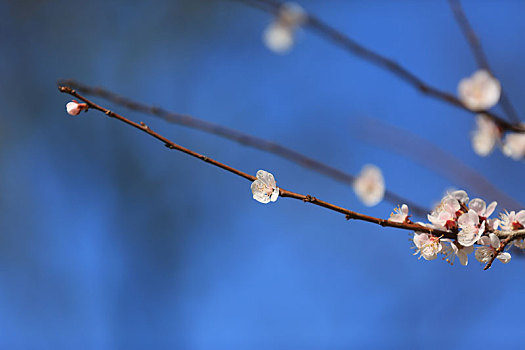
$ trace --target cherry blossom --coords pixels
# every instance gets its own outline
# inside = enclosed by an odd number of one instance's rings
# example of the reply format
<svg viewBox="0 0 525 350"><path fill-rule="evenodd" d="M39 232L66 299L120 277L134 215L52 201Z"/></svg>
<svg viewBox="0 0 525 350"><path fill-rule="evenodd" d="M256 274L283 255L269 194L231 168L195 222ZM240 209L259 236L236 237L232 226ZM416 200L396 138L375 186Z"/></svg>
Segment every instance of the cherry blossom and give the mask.
<svg viewBox="0 0 525 350"><path fill-rule="evenodd" d="M482 263L486 263L490 262L497 250L500 246L500 241L498 237L494 233L490 233L489 236L484 236L478 241L482 246L477 248L475 253L475 257L478 261ZM507 252L501 252L495 257L503 263L508 263L511 259L511 255Z"/></svg>
<svg viewBox="0 0 525 350"><path fill-rule="evenodd" d="M381 170L377 166L370 164L366 164L358 176L354 181L353 188L355 193L366 206L373 206L379 203L384 198L385 186L384 179Z"/></svg>
<svg viewBox="0 0 525 350"><path fill-rule="evenodd" d="M403 204L399 209L399 207L394 209L394 211L390 216L389 221L400 223L409 222L409 217L408 212L409 210L407 205Z"/></svg>
<svg viewBox="0 0 525 350"><path fill-rule="evenodd" d="M456 241L452 241L448 239L442 239L442 241L449 242L449 245L444 245L443 249L443 253L445 256L446 261L453 265L456 255L459 259L461 264L465 267L468 263L468 255L474 251L474 246L465 247L460 244Z"/></svg>
<svg viewBox="0 0 525 350"><path fill-rule="evenodd" d="M274 202L278 199L279 193L279 189L276 185L276 182L272 174L263 170L259 170L256 174L256 180L252 183L251 188L253 194L253 198L258 201L265 204L271 201Z"/></svg>
<svg viewBox="0 0 525 350"><path fill-rule="evenodd" d="M471 246L478 241L485 230L485 221L479 225L479 217L477 212L470 208L468 212L461 215L458 220L458 224L461 229L457 236L458 237L458 241L461 245L466 247Z"/></svg>
<svg viewBox="0 0 525 350"><path fill-rule="evenodd" d="M88 106L86 103L79 103L78 101L74 100L72 101L67 103L66 105L66 109L67 113L73 116L75 116L79 115L81 111L86 110L87 112Z"/></svg>
<svg viewBox="0 0 525 350"><path fill-rule="evenodd" d="M434 236L430 234L419 232L415 232L413 239L413 241L417 249L414 255L420 253L420 258L422 257L426 260L433 260L437 258L437 254L442 251L442 245L439 238Z"/></svg>
<svg viewBox="0 0 525 350"><path fill-rule="evenodd" d="M284 3L281 7L275 19L266 29L263 34L263 40L266 46L271 50L277 53L283 54L288 52L294 44L295 31L306 19L306 13L300 5L291 2L289 3Z"/></svg>
<svg viewBox="0 0 525 350"><path fill-rule="evenodd" d="M457 214L461 207L460 202L455 198L449 195L447 195L440 204L432 213L427 216L428 220L437 228L447 230L452 229L457 227L456 218L457 220Z"/></svg>
<svg viewBox="0 0 525 350"><path fill-rule="evenodd" d="M515 211L507 212L500 214L501 220L501 224L502 230L507 231L513 231L525 228L525 210L522 210L517 213Z"/></svg>
<svg viewBox="0 0 525 350"><path fill-rule="evenodd" d="M488 109L496 105L500 98L501 92L501 86L498 80L491 75L487 70L478 70L471 76L460 81L458 85L458 94L460 99L466 107L474 111L479 111Z"/></svg>
<svg viewBox="0 0 525 350"><path fill-rule="evenodd" d="M503 145L503 154L515 160L521 159L525 157L525 134L521 133L508 133L505 138Z"/></svg>
<svg viewBox="0 0 525 350"><path fill-rule="evenodd" d="M476 118L476 123L477 127L472 136L472 146L476 154L483 157L489 155L493 150L496 143L500 140L502 135L501 131L497 125L490 118L483 114L479 114Z"/></svg>

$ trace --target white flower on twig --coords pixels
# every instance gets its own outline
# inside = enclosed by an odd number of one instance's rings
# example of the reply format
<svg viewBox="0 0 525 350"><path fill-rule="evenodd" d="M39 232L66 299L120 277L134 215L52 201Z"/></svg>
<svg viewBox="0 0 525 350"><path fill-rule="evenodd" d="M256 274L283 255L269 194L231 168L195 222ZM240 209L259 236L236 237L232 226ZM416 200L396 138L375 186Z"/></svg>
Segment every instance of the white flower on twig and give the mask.
<svg viewBox="0 0 525 350"><path fill-rule="evenodd" d="M522 210L517 213L514 211L502 213L500 215L501 221L500 223L503 231L513 231L525 228L525 210Z"/></svg>
<svg viewBox="0 0 525 350"><path fill-rule="evenodd" d="M306 14L302 7L295 3L290 2L282 4L275 19L266 29L263 34L263 41L269 49L277 53L283 54L288 52L294 44L296 30L306 19Z"/></svg>
<svg viewBox="0 0 525 350"><path fill-rule="evenodd" d="M442 251L445 256L446 261L453 265L455 260L456 255L459 259L461 264L465 267L468 263L468 255L474 251L474 246L465 247L460 244L456 241L452 241L448 239L442 239L442 241L449 242L450 244L444 246Z"/></svg>
<svg viewBox="0 0 525 350"><path fill-rule="evenodd" d="M407 204L403 204L399 209L399 207L394 209L394 212L390 214L390 218L387 220L394 222L401 223L410 222L408 213L409 211Z"/></svg>
<svg viewBox="0 0 525 350"><path fill-rule="evenodd" d="M420 253L420 258L422 257L426 260L433 260L437 258L437 254L442 251L442 245L439 238L427 233L415 232L414 234L413 241L417 249L414 255Z"/></svg>
<svg viewBox="0 0 525 350"><path fill-rule="evenodd" d="M472 208L468 212L461 215L458 220L458 224L461 229L457 236L458 237L458 241L461 245L466 247L471 246L478 241L485 230L485 220L480 224L479 216Z"/></svg>
<svg viewBox="0 0 525 350"><path fill-rule="evenodd" d="M276 185L276 182L272 174L263 170L259 170L256 174L256 180L252 183L251 188L253 194L253 198L258 201L265 204L271 201L274 202L278 199L279 193L279 189Z"/></svg>
<svg viewBox="0 0 525 350"><path fill-rule="evenodd" d="M458 91L459 97L466 107L474 111L486 110L494 106L499 101L501 93L501 86L498 80L491 75L487 70L477 70L472 76L461 80L458 85Z"/></svg>
<svg viewBox="0 0 525 350"><path fill-rule="evenodd" d="M353 187L354 191L361 201L367 206L373 206L379 203L384 198L385 186L384 179L381 170L377 166L370 164L366 164L363 168L358 176L353 183Z"/></svg>
<svg viewBox="0 0 525 350"><path fill-rule="evenodd" d="M482 263L486 263L490 262L497 250L500 246L500 241L498 237L494 233L490 233L489 236L483 236L478 242L483 246L476 248L475 256L478 261ZM495 257L503 263L508 263L511 259L511 255L507 252L501 252Z"/></svg>

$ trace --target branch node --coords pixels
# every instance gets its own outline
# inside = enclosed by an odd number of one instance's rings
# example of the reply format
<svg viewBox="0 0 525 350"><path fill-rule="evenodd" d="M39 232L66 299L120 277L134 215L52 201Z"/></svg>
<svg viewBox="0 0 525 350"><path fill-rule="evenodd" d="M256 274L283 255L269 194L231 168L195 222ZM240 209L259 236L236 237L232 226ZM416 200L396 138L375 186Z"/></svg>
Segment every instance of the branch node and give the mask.
<svg viewBox="0 0 525 350"><path fill-rule="evenodd" d="M311 196L312 195L306 195L304 199L302 200L305 202L315 202L316 200L316 198Z"/></svg>
<svg viewBox="0 0 525 350"><path fill-rule="evenodd" d="M175 148L172 144L166 143L165 142L164 146L170 149L175 149Z"/></svg>

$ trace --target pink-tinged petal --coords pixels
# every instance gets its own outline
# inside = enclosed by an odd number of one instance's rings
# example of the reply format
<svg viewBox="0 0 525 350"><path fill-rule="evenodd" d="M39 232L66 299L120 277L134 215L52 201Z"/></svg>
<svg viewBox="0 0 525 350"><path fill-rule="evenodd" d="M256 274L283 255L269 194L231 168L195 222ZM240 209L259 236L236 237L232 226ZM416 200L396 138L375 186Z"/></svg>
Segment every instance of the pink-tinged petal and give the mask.
<svg viewBox="0 0 525 350"><path fill-rule="evenodd" d="M490 245L491 243L491 241L489 237L487 236L483 236L479 239L478 243L482 245Z"/></svg>
<svg viewBox="0 0 525 350"><path fill-rule="evenodd" d="M413 241L417 248L421 248L424 245L429 241L429 237L428 234L424 233L415 233L414 236Z"/></svg>
<svg viewBox="0 0 525 350"><path fill-rule="evenodd" d="M468 255L463 253L462 251L461 253L457 254L458 258L459 258L460 262L463 266L467 266L468 262Z"/></svg>
<svg viewBox="0 0 525 350"><path fill-rule="evenodd" d="M454 198L460 202L463 203L467 203L469 200L469 198L466 192L462 190L457 190L459 191L455 191L449 194L450 197Z"/></svg>
<svg viewBox="0 0 525 350"><path fill-rule="evenodd" d="M471 246L478 241L479 237L478 233L476 231L472 230L462 230L458 235L458 241L461 245L466 247Z"/></svg>
<svg viewBox="0 0 525 350"><path fill-rule="evenodd" d="M487 218L491 216L495 209L497 205L497 202L495 201L493 201L487 208L484 216Z"/></svg>
<svg viewBox="0 0 525 350"><path fill-rule="evenodd" d="M497 260L498 258L501 262L506 264L506 263L510 262L511 258L511 255L507 252L503 252L499 254L498 253Z"/></svg>
<svg viewBox="0 0 525 350"><path fill-rule="evenodd" d="M500 240L499 239L494 233L490 233L489 235L490 245L494 248L496 249L499 248L500 244Z"/></svg>
<svg viewBox="0 0 525 350"><path fill-rule="evenodd" d="M471 209L475 211L479 216L484 216L484 215L486 208L486 202L479 198L474 198L476 199L472 199L469 204L469 209Z"/></svg>
<svg viewBox="0 0 525 350"><path fill-rule="evenodd" d="M523 225L525 225L525 210L521 210L516 214L515 219L517 221Z"/></svg>

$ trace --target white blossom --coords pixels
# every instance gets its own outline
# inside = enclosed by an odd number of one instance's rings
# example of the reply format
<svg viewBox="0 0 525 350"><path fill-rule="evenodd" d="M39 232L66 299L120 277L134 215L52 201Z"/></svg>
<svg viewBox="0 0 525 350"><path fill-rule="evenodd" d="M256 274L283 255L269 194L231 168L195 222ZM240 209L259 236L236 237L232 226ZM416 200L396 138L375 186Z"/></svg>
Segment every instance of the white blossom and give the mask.
<svg viewBox="0 0 525 350"><path fill-rule="evenodd" d="M487 208L485 201L479 198L474 198L476 199L472 199L469 203L469 209L471 209L475 211L481 218L485 218L485 219L491 216L495 209L497 205L497 201L493 201Z"/></svg>
<svg viewBox="0 0 525 350"><path fill-rule="evenodd" d="M306 19L306 14L303 8L298 4L290 2L282 4L275 19L266 29L263 34L263 40L266 46L271 50L277 53L283 54L289 51L293 45L296 30Z"/></svg>
<svg viewBox="0 0 525 350"><path fill-rule="evenodd" d="M507 157L511 157L512 159L517 160L521 159L525 157L525 133L508 133L505 138L503 145L503 152Z"/></svg>
<svg viewBox="0 0 525 350"><path fill-rule="evenodd" d="M494 106L499 101L501 93L501 86L498 80L491 75L487 70L478 70L471 76L460 81L458 85L458 91L459 97L466 107L474 111L486 110Z"/></svg>
<svg viewBox="0 0 525 350"><path fill-rule="evenodd" d="M276 185L276 182L272 174L263 170L259 170L256 174L256 180L252 183L251 188L253 194L253 198L258 201L265 204L271 201L274 202L276 201L279 195L279 189Z"/></svg>
<svg viewBox="0 0 525 350"><path fill-rule="evenodd" d="M475 256L478 261L482 263L488 263L493 257L497 250L500 246L500 241L498 237L494 233L490 233L489 236L484 236L480 238L479 243L483 246L476 248ZM503 263L508 263L511 259L511 255L507 252L501 252L495 257Z"/></svg>
<svg viewBox="0 0 525 350"><path fill-rule="evenodd" d="M363 168L358 176L353 183L353 187L354 191L361 201L367 206L373 206L379 203L383 198L385 190L385 185L383 176L381 170L377 166L370 164L366 164Z"/></svg>
<svg viewBox="0 0 525 350"><path fill-rule="evenodd" d="M445 198L450 197L456 199L459 203L464 204L468 203L469 199L468 194L463 190L456 190L458 191L449 192Z"/></svg>
<svg viewBox="0 0 525 350"><path fill-rule="evenodd" d="M483 114L479 114L476 118L476 123L477 127L472 136L472 146L476 154L480 156L486 156L490 154L493 150L495 145L501 138L501 132L498 126L494 123L492 119Z"/></svg>
<svg viewBox="0 0 525 350"><path fill-rule="evenodd" d="M66 105L66 109L67 113L73 116L75 116L79 115L81 111L89 109L86 103L79 103L78 101L74 100L72 101L67 103Z"/></svg>
<svg viewBox="0 0 525 350"><path fill-rule="evenodd" d="M525 227L525 210L522 210L517 213L515 211L507 212L500 214L501 222L500 222L502 230L507 231L512 231L522 229Z"/></svg>
<svg viewBox="0 0 525 350"><path fill-rule="evenodd" d="M389 222L390 221L399 223L403 223L409 221L409 217L408 212L409 210L407 205L403 204L399 209L399 207L394 209L394 212L390 214Z"/></svg>
<svg viewBox="0 0 525 350"><path fill-rule="evenodd" d="M479 225L479 217L477 212L470 208L468 212L461 215L458 220L458 224L461 230L458 234L458 241L461 245L466 247L471 246L478 241L485 230L485 221Z"/></svg>
<svg viewBox="0 0 525 350"><path fill-rule="evenodd" d="M452 241L448 239L442 239L442 241L449 242L449 245L444 245L443 249L443 253L446 257L446 261L453 265L456 255L459 259L461 264L465 267L468 263L468 255L474 251L474 246L465 247L460 244L456 241Z"/></svg>
<svg viewBox="0 0 525 350"><path fill-rule="evenodd" d="M422 257L426 260L432 260L436 259L437 255L442 249L442 245L439 238L429 234L420 232L415 232L414 234L413 241L417 249L414 255L420 253L420 258Z"/></svg>
<svg viewBox="0 0 525 350"><path fill-rule="evenodd" d="M450 195L445 196L440 204L431 214L427 215L428 220L437 228L442 229L451 229L457 227L456 223L457 213L461 207L459 201L455 198Z"/></svg>

